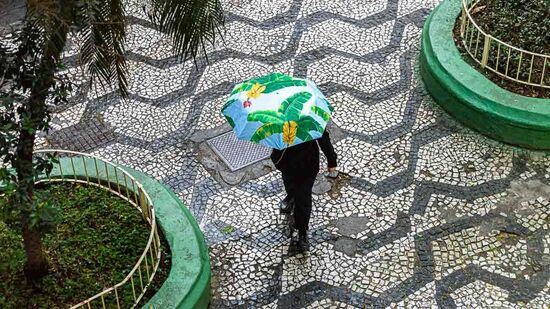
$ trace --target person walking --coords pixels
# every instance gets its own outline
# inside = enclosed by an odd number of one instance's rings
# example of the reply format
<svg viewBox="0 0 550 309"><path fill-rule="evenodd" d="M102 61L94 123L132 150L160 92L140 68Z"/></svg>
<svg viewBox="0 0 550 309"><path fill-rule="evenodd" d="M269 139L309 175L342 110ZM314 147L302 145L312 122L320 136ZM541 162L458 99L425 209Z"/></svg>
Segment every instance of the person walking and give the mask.
<svg viewBox="0 0 550 309"><path fill-rule="evenodd" d="M312 208L312 189L319 170L320 158L319 147L327 158L328 168L327 177L336 178L337 156L331 143L329 133L326 129L321 138L302 143L282 150L275 149L272 151L271 158L277 169L282 173L282 177L287 195L284 200L280 203L281 212L290 213L294 208L294 228L298 230L297 252L301 252L309 250L309 245L307 234Z"/></svg>
<svg viewBox="0 0 550 309"><path fill-rule="evenodd" d="M324 152L328 160L329 177L337 177L336 166L337 157L330 142L329 134L326 130L334 109L315 83L309 79L299 78L275 72L267 75L249 79L235 85L223 107L221 113L235 133L238 139L260 144L274 149L270 157L281 172L288 197L281 203L284 212L291 210L289 206L294 204L294 214L295 228L299 231L298 250L307 250L307 233L312 207L312 189L319 170L319 147ZM317 141L312 137L320 137Z"/></svg>

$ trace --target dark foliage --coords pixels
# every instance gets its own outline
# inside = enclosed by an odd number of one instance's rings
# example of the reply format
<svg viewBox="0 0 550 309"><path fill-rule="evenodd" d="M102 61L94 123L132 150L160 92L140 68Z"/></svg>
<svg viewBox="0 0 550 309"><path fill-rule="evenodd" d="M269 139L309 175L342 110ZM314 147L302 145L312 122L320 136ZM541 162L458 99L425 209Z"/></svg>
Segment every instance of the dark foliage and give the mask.
<svg viewBox="0 0 550 309"><path fill-rule="evenodd" d="M550 54L550 3L546 4L545 0L481 0L471 11L472 16L483 31L506 43L525 50L545 54ZM507 75L525 82L550 84L550 61L547 60L544 78L543 77L544 58L526 56L515 50L494 42L490 45L490 49L487 66ZM499 86L507 90L526 96L541 98L550 98L550 89L527 85L505 78L495 73L483 68L470 57L463 45L460 36L460 15L454 30L455 41L465 60ZM471 47L478 46L477 54L482 55L484 48L482 38L476 43L477 32L471 27L471 32L465 34L466 40L472 41Z"/></svg>
<svg viewBox="0 0 550 309"><path fill-rule="evenodd" d="M149 235L149 228L137 210L127 202L102 189L80 185L58 184L39 188L34 192L38 203L49 202L62 210L62 219L53 232L44 237L44 245L52 272L36 282L34 289L25 284L23 273L25 255L21 236L0 222L0 242L2 246L0 253L0 308L61 308L73 305L121 281L130 271L145 248ZM164 259L152 287L152 292L159 288L166 277L170 266L166 244L162 247ZM125 293L122 301L129 306L133 301L130 293ZM4 198L0 204L7 203Z"/></svg>
<svg viewBox="0 0 550 309"><path fill-rule="evenodd" d="M6 195L10 202L0 206L0 219L23 235L26 258L25 274L29 282L44 276L48 270L42 239L45 231L54 227L58 220L58 210L50 203L45 202L39 203L33 195L34 181L38 174L47 173L54 158L50 157L43 160L34 157L34 147L38 132L48 132L51 107L66 101L72 85L58 73L62 67L61 55L69 35L75 36L80 43L78 47L78 63L90 75L89 84L97 82L102 86L116 84L122 96L127 97L127 71L125 57L126 16L122 0L26 0L26 18L11 33L13 40L0 40L0 162L0 193ZM172 40L179 55L184 58L197 57L208 43L213 43L224 23L222 8L219 0L144 0L144 8L158 28L166 33Z"/></svg>
<svg viewBox="0 0 550 309"><path fill-rule="evenodd" d="M477 5L478 8L484 8L477 11L473 16L477 23L484 31L505 42L528 51L545 54L550 54L550 3L546 0L481 0Z"/></svg>

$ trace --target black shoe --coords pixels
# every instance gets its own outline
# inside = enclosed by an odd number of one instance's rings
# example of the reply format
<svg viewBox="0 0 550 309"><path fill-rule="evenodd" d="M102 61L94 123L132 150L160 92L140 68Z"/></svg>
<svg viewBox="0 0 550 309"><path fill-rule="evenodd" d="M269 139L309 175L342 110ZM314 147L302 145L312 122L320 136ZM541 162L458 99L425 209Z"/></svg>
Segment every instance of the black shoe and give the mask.
<svg viewBox="0 0 550 309"><path fill-rule="evenodd" d="M308 251L309 251L309 244L306 233L299 233L299 236L298 241L296 245L296 249L298 253L302 253Z"/></svg>
<svg viewBox="0 0 550 309"><path fill-rule="evenodd" d="M288 196L280 202L279 205L280 212L283 213L287 214L291 213L294 206L294 199Z"/></svg>

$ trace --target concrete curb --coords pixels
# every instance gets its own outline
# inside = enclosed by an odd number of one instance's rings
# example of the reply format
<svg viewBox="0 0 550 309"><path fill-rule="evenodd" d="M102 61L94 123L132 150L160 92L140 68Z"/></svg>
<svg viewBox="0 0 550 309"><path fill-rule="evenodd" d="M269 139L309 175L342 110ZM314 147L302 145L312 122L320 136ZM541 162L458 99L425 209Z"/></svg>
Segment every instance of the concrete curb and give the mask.
<svg viewBox="0 0 550 309"><path fill-rule="evenodd" d="M195 308L207 308L210 301L210 288L211 270L207 247L202 233L197 223L190 212L176 195L170 189L143 173L124 167L122 167L143 184L144 188L149 194L155 206L156 217L170 247L172 258L170 271L168 277L162 286L142 309L159 308L178 308L182 309Z"/></svg>

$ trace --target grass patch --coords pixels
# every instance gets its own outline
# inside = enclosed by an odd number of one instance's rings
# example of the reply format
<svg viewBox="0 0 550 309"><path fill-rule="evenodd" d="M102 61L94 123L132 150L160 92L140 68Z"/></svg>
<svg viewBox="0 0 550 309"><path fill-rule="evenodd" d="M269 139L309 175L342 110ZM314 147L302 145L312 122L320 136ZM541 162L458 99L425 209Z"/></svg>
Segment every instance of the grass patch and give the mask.
<svg viewBox="0 0 550 309"><path fill-rule="evenodd" d="M31 288L26 284L23 272L25 257L21 236L0 221L0 308L66 308L90 297L122 280L134 266L146 245L149 235L149 226L133 206L104 189L76 184L64 183L39 187L35 192L38 199L51 201L62 210L63 219L54 232L43 237L51 272L38 283L35 288ZM142 304L161 286L168 274L170 267L170 258L167 244L163 242L163 257L154 281ZM130 291L123 301L127 305L133 301ZM6 201L0 199L0 205Z"/></svg>

